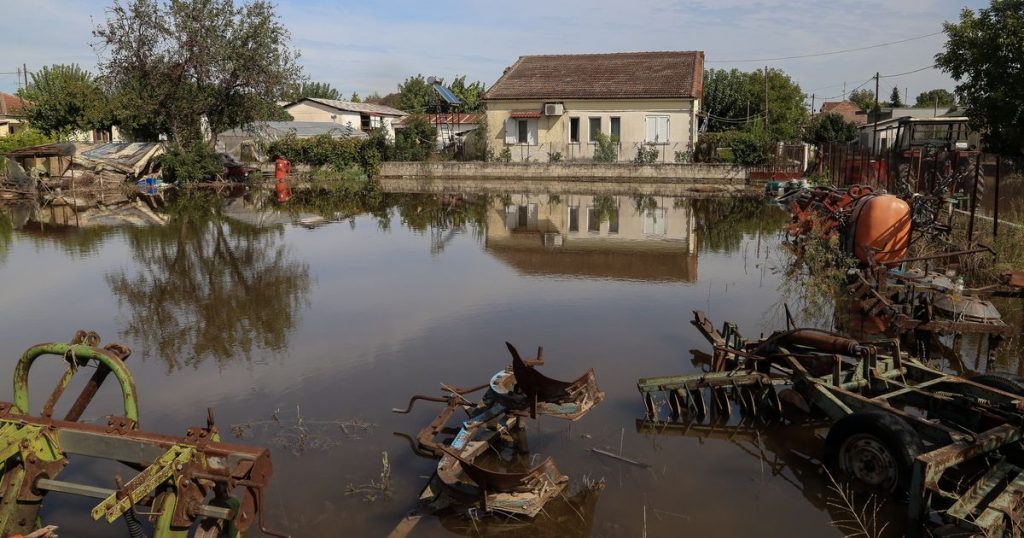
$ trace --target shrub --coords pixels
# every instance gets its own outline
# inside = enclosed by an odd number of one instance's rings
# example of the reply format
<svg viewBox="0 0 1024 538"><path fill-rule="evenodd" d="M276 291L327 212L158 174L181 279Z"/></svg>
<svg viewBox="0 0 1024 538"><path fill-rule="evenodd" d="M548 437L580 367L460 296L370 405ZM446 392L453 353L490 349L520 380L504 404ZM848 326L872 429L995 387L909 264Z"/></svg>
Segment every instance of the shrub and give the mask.
<svg viewBox="0 0 1024 538"><path fill-rule="evenodd" d="M678 150L674 152L674 163L687 163L694 162L694 157L693 152L689 151L678 151Z"/></svg>
<svg viewBox="0 0 1024 538"><path fill-rule="evenodd" d="M215 178L224 172L224 166L221 156L201 140L194 140L184 145L175 145L159 159L164 181L172 183L190 183L210 180Z"/></svg>
<svg viewBox="0 0 1024 538"><path fill-rule="evenodd" d="M336 172L340 172L354 165L360 167L365 174L372 176L378 172L380 163L385 160L389 160L395 155L395 149L390 143L383 129L378 129L365 139L336 139L328 134L302 139L289 135L271 142L265 146L265 153L272 159L281 156L295 164L304 164L317 168L328 168Z"/></svg>
<svg viewBox="0 0 1024 538"><path fill-rule="evenodd" d="M617 137L613 137L603 133L596 133L596 145L593 158L594 162L603 162L608 163L617 161L617 149L618 141Z"/></svg>
<svg viewBox="0 0 1024 538"><path fill-rule="evenodd" d="M739 132L740 134L734 138L731 144L734 162L746 166L753 166L765 164L771 160L773 156L768 138L763 133L757 132Z"/></svg>
<svg viewBox="0 0 1024 538"><path fill-rule="evenodd" d="M700 163L713 163L718 162L717 152L719 140L719 133L706 133L699 137L693 153L693 161Z"/></svg>
<svg viewBox="0 0 1024 538"><path fill-rule="evenodd" d="M504 163L510 163L512 160L512 155L510 147L505 147L499 154L497 161Z"/></svg>
<svg viewBox="0 0 1024 538"><path fill-rule="evenodd" d="M403 128L396 133L395 150L395 159L406 161L420 161L425 160L434 153L437 143L437 129L427 121L426 116L417 115L407 118L403 123Z"/></svg>
<svg viewBox="0 0 1024 538"><path fill-rule="evenodd" d="M660 154L655 145L650 143L637 145L637 152L633 162L636 164L650 164L656 162Z"/></svg>
<svg viewBox="0 0 1024 538"><path fill-rule="evenodd" d="M555 152L548 152L548 162L561 162L563 159L563 154L557 151Z"/></svg>

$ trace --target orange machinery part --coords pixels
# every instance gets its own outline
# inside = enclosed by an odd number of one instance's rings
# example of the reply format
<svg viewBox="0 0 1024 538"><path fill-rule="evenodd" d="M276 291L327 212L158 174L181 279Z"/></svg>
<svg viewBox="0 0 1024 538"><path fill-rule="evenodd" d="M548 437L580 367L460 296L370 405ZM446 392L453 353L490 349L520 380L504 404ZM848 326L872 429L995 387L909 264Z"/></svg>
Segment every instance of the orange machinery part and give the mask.
<svg viewBox="0 0 1024 538"><path fill-rule="evenodd" d="M909 204L895 195L866 195L856 204L852 216L852 223L855 228L853 235L853 254L860 261L870 265L891 263L906 257L911 235L911 214Z"/></svg>

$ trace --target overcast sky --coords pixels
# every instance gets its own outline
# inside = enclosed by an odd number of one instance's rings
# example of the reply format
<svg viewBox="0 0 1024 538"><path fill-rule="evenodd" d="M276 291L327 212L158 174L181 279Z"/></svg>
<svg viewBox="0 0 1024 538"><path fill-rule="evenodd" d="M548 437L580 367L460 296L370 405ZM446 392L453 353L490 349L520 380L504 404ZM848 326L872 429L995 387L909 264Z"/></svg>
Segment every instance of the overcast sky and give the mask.
<svg viewBox="0 0 1024 538"><path fill-rule="evenodd" d="M278 0L279 16L291 31L294 45L302 52L301 62L312 80L329 82L347 94L389 93L408 76L419 73L447 78L462 74L490 85L519 55L534 54L660 50L704 50L708 66L753 70L766 64L783 69L820 100L842 95L844 81L850 91L878 72L885 74L902 73L930 65L945 41L942 34L879 48L835 55L777 61L723 62L727 60L752 60L818 53L892 42L940 31L942 22L956 20L964 7L975 9L988 5L987 0L830 0L591 0L584 2L525 0L506 2L447 0L372 1ZM3 30L0 34L0 73L13 72L24 62L30 70L52 63L77 63L95 71L98 56L90 47L92 26L103 19L110 0L3 0ZM882 96L887 98L893 86L909 90L911 103L919 92L938 87L952 89L953 82L940 71L929 69L918 73L882 80ZM16 75L1 74L0 90L11 92L18 87Z"/></svg>

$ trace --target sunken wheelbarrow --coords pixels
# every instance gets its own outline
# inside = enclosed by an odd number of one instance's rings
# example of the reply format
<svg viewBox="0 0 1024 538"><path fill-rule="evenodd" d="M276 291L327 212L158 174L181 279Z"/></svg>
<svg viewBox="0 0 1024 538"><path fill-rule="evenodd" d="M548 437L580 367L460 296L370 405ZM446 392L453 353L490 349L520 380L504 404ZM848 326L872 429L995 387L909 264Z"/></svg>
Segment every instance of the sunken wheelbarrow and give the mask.
<svg viewBox="0 0 1024 538"><path fill-rule="evenodd" d="M511 344L505 343L513 357L511 366L495 374L488 383L474 388L463 389L442 385L446 395L440 397L417 395L412 397L406 409L393 409L397 413L409 413L417 400L445 403L441 412L410 441L416 454L439 459L437 470L421 496L421 506L416 517L454 506L467 506L489 512L535 517L547 502L562 494L569 478L559 472L550 457L535 466L525 466L517 457L527 453L526 431L522 420L543 415L574 421L582 417L604 398L604 393L598 390L592 368L575 381L567 382L548 378L535 369L544 363L542 347L535 359L524 360ZM449 426L458 411L464 412L467 418L456 426ZM472 402L465 396L484 390L480 401ZM514 456L508 461L492 454L505 455L510 447Z"/></svg>
<svg viewBox="0 0 1024 538"><path fill-rule="evenodd" d="M273 470L268 449L222 442L209 410L206 428L192 427L181 437L143 431L139 425L139 406L134 381L124 362L132 351L122 344L109 344L101 348L98 334L79 331L70 342L34 345L21 356L14 373L14 403L0 402L0 458L5 462L0 472L0 535L33 534L43 500L52 492L100 500L91 512L92 518L109 522L124 518L131 536L143 535L134 507L140 507L153 519L153 538L186 537L193 528L196 538L239 537L255 524L267 535L284 536L265 529L263 496ZM81 457L121 463L132 476L124 485L111 476L108 484L83 484L58 479L64 468ZM51 357L64 362L66 370L38 416L30 413L28 380L31 367L41 357ZM124 414L108 417L105 426L78 421L106 378L113 374L120 388ZM92 376L63 419L53 418L54 408L75 374L86 367L94 367Z"/></svg>
<svg viewBox="0 0 1024 538"><path fill-rule="evenodd" d="M1024 380L1003 375L982 374L969 379L934 369L900 352L898 341L862 342L822 330L802 328L776 332L766 338L747 340L730 323L719 333L701 312L695 312L694 324L713 345L712 367L704 373L641 379L637 382L648 412L644 422L651 426L693 423L729 424L736 415L785 420L782 403L826 420L828 431L825 441L826 462L840 478L874 492L908 500L909 529L920 531L926 521L936 521L967 535L1002 536L1005 531L1016 528L1024 513L1024 466Z"/></svg>

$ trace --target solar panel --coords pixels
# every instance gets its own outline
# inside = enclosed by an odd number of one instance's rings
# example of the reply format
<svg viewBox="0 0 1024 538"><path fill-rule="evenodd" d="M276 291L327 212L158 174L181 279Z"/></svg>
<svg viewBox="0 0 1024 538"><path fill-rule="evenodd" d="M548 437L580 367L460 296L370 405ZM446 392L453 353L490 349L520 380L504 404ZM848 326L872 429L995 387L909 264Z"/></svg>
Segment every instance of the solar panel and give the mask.
<svg viewBox="0 0 1024 538"><path fill-rule="evenodd" d="M438 94L445 100L447 104L452 105L461 105L461 100L449 89L440 84L434 84L433 87Z"/></svg>

